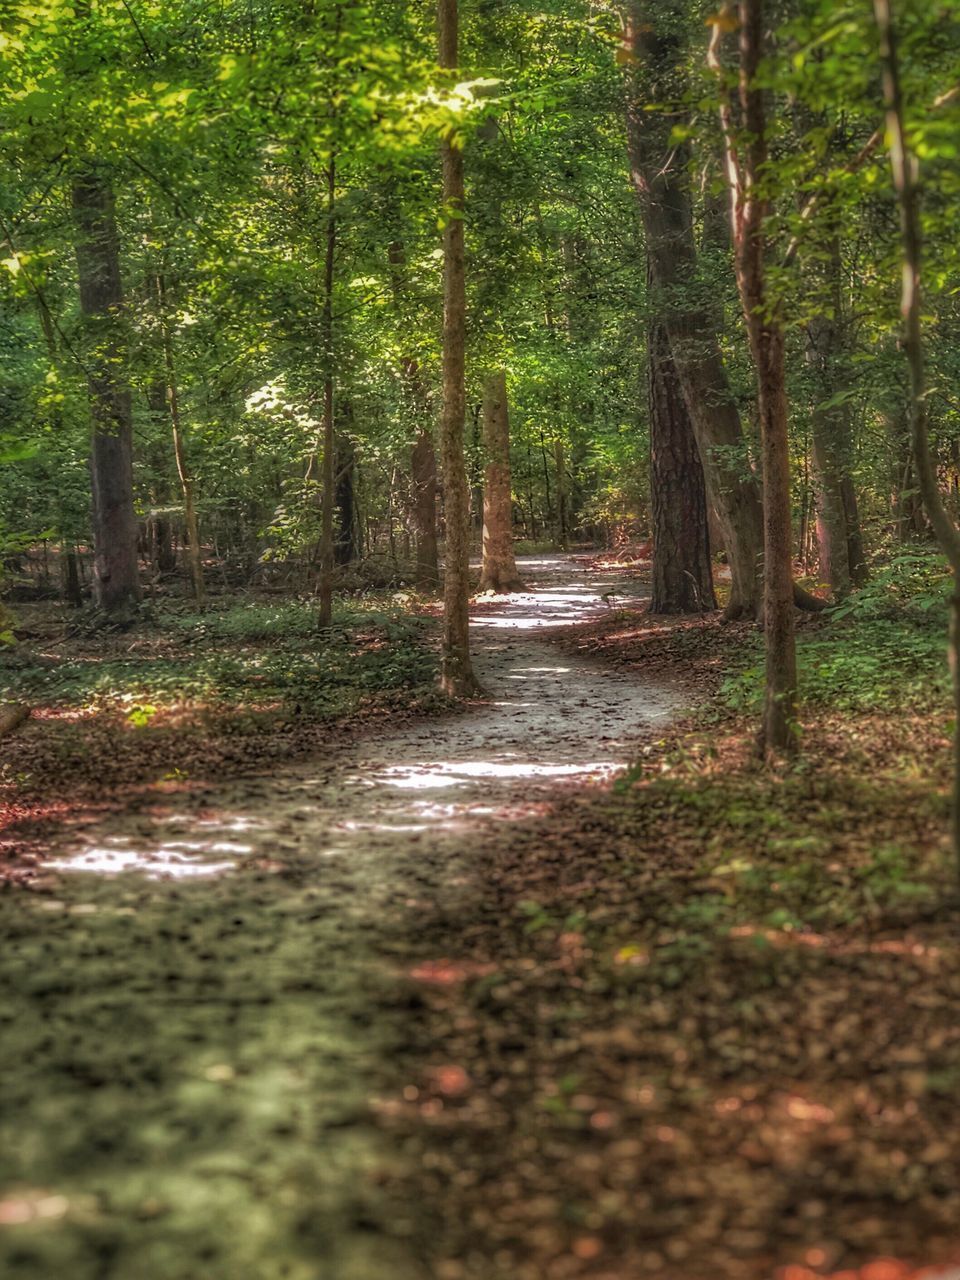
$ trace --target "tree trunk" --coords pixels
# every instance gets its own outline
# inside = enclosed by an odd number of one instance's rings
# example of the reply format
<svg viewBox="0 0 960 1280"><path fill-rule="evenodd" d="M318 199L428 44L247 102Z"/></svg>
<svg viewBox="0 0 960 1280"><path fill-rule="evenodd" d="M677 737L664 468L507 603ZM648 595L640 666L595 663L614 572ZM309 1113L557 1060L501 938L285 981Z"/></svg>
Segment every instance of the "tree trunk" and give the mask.
<svg viewBox="0 0 960 1280"><path fill-rule="evenodd" d="M676 99L673 84L681 72L683 52L676 37L656 31L653 6L633 1L624 12L624 44L628 66L634 69L627 101L627 132L632 178L642 213L653 280L659 295L658 311L667 332L677 374L684 393L704 472L708 496L720 522L731 575L731 596L725 611L726 617L757 616L761 606L763 533L759 486L750 465L738 411L724 369L713 310L708 298L698 296L696 247L684 149L670 138L677 116L647 109L650 100Z"/></svg>
<svg viewBox="0 0 960 1280"><path fill-rule="evenodd" d="M924 506L940 545L951 566L954 578L950 617L950 653L954 700L954 769L952 835L954 858L960 875L960 532L946 509L939 489L934 458L929 443L926 368L922 323L921 271L922 259L920 195L917 157L911 152L906 135L897 40L890 0L874 0L875 18L880 35L884 93L893 180L900 206L903 268L902 277L903 344L910 375L910 424L914 461Z"/></svg>
<svg viewBox="0 0 960 1280"><path fill-rule="evenodd" d="M716 608L711 569L707 508L703 471L690 419L670 350L668 335L662 323L654 319L649 328L648 353L651 494L653 515L652 614L675 614L702 612Z"/></svg>
<svg viewBox="0 0 960 1280"><path fill-rule="evenodd" d="M138 533L133 497L131 394L125 378L126 358L122 316L123 300L113 196L109 180L93 166L75 178L72 187L72 207L77 236L76 247L81 312L88 337L86 356L92 421L91 468L94 547L93 603L112 621L132 623L141 597L137 551Z"/></svg>
<svg viewBox="0 0 960 1280"><path fill-rule="evenodd" d="M841 483L841 493L846 518L848 563L852 581L855 586L862 586L868 579L868 568L864 548L857 496L852 475L845 469Z"/></svg>
<svg viewBox="0 0 960 1280"><path fill-rule="evenodd" d="M422 586L434 586L439 580L439 567L437 525L437 465L433 437L430 428L425 424L420 427L411 455L412 505L416 544L416 581Z"/></svg>
<svg viewBox="0 0 960 1280"><path fill-rule="evenodd" d="M766 277L766 226L770 213L769 200L760 192L768 160L766 111L763 90L756 82L764 44L764 0L740 0L740 103L744 136L742 161L738 159L729 104L721 98L721 112L730 173L736 272L756 375L762 452L764 537L764 628L766 655L766 685L762 740L766 752L788 751L797 747L796 694L797 678L792 571L792 519L784 333L778 303L769 296ZM719 21L714 35L714 47L722 28Z"/></svg>
<svg viewBox="0 0 960 1280"><path fill-rule="evenodd" d="M154 552L157 569L161 574L172 573L176 568L176 554L174 550L171 522L167 516L159 515L153 520L154 532Z"/></svg>
<svg viewBox="0 0 960 1280"><path fill-rule="evenodd" d="M63 563L63 588L65 601L71 608L78 608L82 606L83 600L77 553L75 548L64 543L62 547Z"/></svg>
<svg viewBox="0 0 960 1280"><path fill-rule="evenodd" d="M826 406L823 401L830 396L831 380L829 373L830 353L836 338L834 323L827 316L819 316L807 326L807 361L814 378L814 402L811 414L811 443L816 492L817 535L821 578L829 584L835 599L841 599L849 592L852 582L849 560L848 535L843 487L843 465L840 452L844 449L845 409L841 406Z"/></svg>
<svg viewBox="0 0 960 1280"><path fill-rule="evenodd" d="M411 497L410 506L416 545L416 583L430 588L440 581L437 522L437 462L432 432L428 420L431 414L429 399L421 374L418 360L412 354L401 357L401 374L411 408L417 419L416 437L411 452ZM405 321L403 302L406 294L406 256L403 244L399 239L390 243L388 254L391 267L395 307L401 324Z"/></svg>
<svg viewBox="0 0 960 1280"><path fill-rule="evenodd" d="M336 502L335 465L333 310L333 294L336 240L336 157L331 153L326 172L327 203L323 306L321 323L322 329L324 380L322 439L322 460L320 566L318 625L322 628L330 627L332 619L333 593L335 565L334 507Z"/></svg>
<svg viewBox="0 0 960 1280"><path fill-rule="evenodd" d="M449 696L468 697L480 691L472 670L469 649L469 494L464 457L466 305L464 223L464 165L460 139L448 137L442 142L443 256L444 304L443 333L443 402L440 428L446 534L444 569L444 606L441 651L441 687ZM439 60L441 67L455 69L458 62L458 0L438 0Z"/></svg>
<svg viewBox="0 0 960 1280"><path fill-rule="evenodd" d="M184 517L187 539L185 552L196 605L202 612L206 603L201 544L195 502L194 480L186 465L172 337L169 325L165 278L161 271L157 278L158 299L166 381L166 399L171 424L175 461L184 503Z"/></svg>
<svg viewBox="0 0 960 1280"><path fill-rule="evenodd" d="M338 515L336 536L335 559L337 565L344 566L351 564L357 556L355 493L355 482L356 462L353 441L342 433L337 442L336 455L336 502Z"/></svg>
<svg viewBox="0 0 960 1280"><path fill-rule="evenodd" d="M513 543L509 418L506 374L502 371L487 374L484 383L483 416L483 438L486 460L483 506L482 566L479 590L503 594L524 589L516 565Z"/></svg>
<svg viewBox="0 0 960 1280"><path fill-rule="evenodd" d="M566 480L566 454L563 441L557 437L554 442L554 456L557 502L557 542L561 550L567 551L569 543L568 494Z"/></svg>
<svg viewBox="0 0 960 1280"><path fill-rule="evenodd" d="M852 438L849 408L844 404L830 403L840 390L841 363L839 359L844 346L839 243L835 237L831 240L828 264L829 312L817 315L807 326L807 360L813 376L814 403L811 426L813 460L817 491L817 525L821 575L830 585L835 598L842 598L852 586L863 582L865 567L856 498L850 473Z"/></svg>

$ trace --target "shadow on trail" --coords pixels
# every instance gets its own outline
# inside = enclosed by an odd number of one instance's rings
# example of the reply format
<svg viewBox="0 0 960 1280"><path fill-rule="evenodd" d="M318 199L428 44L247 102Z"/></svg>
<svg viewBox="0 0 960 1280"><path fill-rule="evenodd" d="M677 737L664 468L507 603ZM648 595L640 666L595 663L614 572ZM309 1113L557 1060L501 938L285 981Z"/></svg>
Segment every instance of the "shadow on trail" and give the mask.
<svg viewBox="0 0 960 1280"><path fill-rule="evenodd" d="M531 634L538 626L580 621L606 608L596 576L557 559L522 569L551 575L541 589L481 606L475 624L477 666L491 701L471 711L366 739L346 754L227 783L215 794L160 797L150 809L107 819L46 860L54 885L0 899L3 1111L0 1120L0 1272L27 1280L233 1280L245 1276L311 1280L399 1280L430 1275L431 1207L391 1197L404 1183L405 1147L385 1136L371 1103L415 1087L397 1072L422 1034L423 1001L400 976L419 952L421 922L430 911L456 912L468 892L472 838L548 808L558 788L606 778L628 760L636 740L670 715L674 696L583 660L563 658Z"/></svg>

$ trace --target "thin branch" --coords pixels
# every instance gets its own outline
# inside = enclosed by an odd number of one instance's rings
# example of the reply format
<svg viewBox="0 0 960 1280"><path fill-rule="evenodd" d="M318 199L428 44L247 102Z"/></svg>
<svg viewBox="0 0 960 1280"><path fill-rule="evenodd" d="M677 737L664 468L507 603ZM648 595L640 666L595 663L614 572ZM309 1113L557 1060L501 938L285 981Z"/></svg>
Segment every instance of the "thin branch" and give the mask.
<svg viewBox="0 0 960 1280"><path fill-rule="evenodd" d="M155 61L155 55L134 12L128 3L128 0L121 0L124 9L128 15L134 27L148 57L151 61Z"/></svg>

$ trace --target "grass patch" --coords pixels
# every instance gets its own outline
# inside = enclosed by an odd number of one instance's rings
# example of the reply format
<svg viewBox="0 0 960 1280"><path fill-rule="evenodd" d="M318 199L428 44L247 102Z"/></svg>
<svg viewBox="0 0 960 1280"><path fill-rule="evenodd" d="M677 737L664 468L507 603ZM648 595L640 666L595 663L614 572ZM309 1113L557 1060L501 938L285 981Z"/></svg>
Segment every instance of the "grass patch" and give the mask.
<svg viewBox="0 0 960 1280"><path fill-rule="evenodd" d="M320 717L343 713L361 697L428 686L435 676L436 659L430 643L430 621L395 610L338 611L333 628L319 631L315 606L295 603L280 606L244 605L201 615L161 614L155 627L139 635L128 652L101 651L95 641L52 666L36 666L10 672L8 693L37 705L67 708L164 708L201 704L214 708L276 706Z"/></svg>

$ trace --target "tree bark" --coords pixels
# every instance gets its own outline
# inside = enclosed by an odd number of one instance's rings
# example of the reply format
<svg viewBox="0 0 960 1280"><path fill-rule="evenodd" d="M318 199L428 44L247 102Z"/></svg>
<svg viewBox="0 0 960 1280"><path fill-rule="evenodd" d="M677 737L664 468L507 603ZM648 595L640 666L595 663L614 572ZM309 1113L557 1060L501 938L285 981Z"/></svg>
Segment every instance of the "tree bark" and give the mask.
<svg viewBox="0 0 960 1280"><path fill-rule="evenodd" d="M63 592L66 603L73 608L82 608L83 598L79 571L78 556L75 548L62 542L61 546L63 559Z"/></svg>
<svg viewBox="0 0 960 1280"><path fill-rule="evenodd" d="M326 172L326 226L323 305L321 322L324 376L322 434L321 530L318 626L325 628L331 625L335 566L334 510L336 502L335 467L333 295L337 225L336 194L336 157L331 153Z"/></svg>
<svg viewBox="0 0 960 1280"><path fill-rule="evenodd" d="M497 371L487 375L484 382L483 413L483 438L486 460L483 506L482 566L479 590L502 594L523 590L524 585L517 570L513 543L512 494L508 397L505 371Z"/></svg>
<svg viewBox="0 0 960 1280"><path fill-rule="evenodd" d="M813 377L814 402L811 418L812 451L817 494L817 528L821 575L830 585L835 598L841 598L864 580L865 566L856 497L850 470L853 447L849 408L843 403L831 403L840 390L841 354L844 346L839 243L834 236L829 247L828 273L829 307L809 322L807 329L807 361Z"/></svg>
<svg viewBox="0 0 960 1280"><path fill-rule="evenodd" d="M960 532L946 509L939 489L934 458L929 443L926 368L922 323L921 271L922 263L921 217L918 162L907 141L896 29L890 0L874 0L874 11L880 37L883 84L892 173L900 209L903 266L902 279L903 344L910 375L910 424L913 453L921 497L938 541L951 566L954 581L950 617L950 653L954 698L954 769L952 839L954 856L960 876Z"/></svg>
<svg viewBox="0 0 960 1280"><path fill-rule="evenodd" d="M707 509L703 471L688 411L671 354L668 336L662 323L656 318L649 325L648 358L651 493L653 517L652 614L680 614L716 609L711 567Z"/></svg>
<svg viewBox="0 0 960 1280"><path fill-rule="evenodd" d="M831 394L832 381L829 370L833 345L836 340L835 326L828 316L818 316L807 325L807 362L812 372L814 402L811 413L811 446L816 495L816 522L820 575L829 585L835 599L841 599L849 593L852 583L849 560L848 533L844 497L841 452L844 448L845 412L842 406L828 406L824 402Z"/></svg>
<svg viewBox="0 0 960 1280"><path fill-rule="evenodd" d="M172 432L175 461L184 504L184 517L187 539L185 553L196 605L201 612L205 607L206 599L201 546L195 500L194 480L186 464L172 336L169 324L165 278L162 272L157 277L158 301L166 383L166 400Z"/></svg>
<svg viewBox="0 0 960 1280"><path fill-rule="evenodd" d="M135 617L140 598L137 525L133 497L132 436L132 403L125 372L126 358L122 313L123 299L113 195L108 178L93 165L73 179L72 198L81 311L88 337L86 355L92 422L91 458L92 514L94 541L93 603L112 621L129 624Z"/></svg>
<svg viewBox="0 0 960 1280"><path fill-rule="evenodd" d="M721 95L721 112L731 186L733 236L737 279L756 373L762 456L764 537L764 630L766 654L766 683L762 741L767 753L794 750L797 744L796 707L797 671L794 626L794 596L792 576L792 523L784 330L778 301L770 297L766 274L766 226L771 210L762 188L768 156L765 96L756 79L764 44L764 0L739 0L740 104L743 133L743 156L738 157L730 107ZM722 28L718 20L713 43L714 50ZM733 8L726 6L719 19Z"/></svg>
<svg viewBox="0 0 960 1280"><path fill-rule="evenodd" d="M337 566L347 566L357 558L355 486L356 461L353 440L341 433L336 446L336 490L337 522L335 558Z"/></svg>
<svg viewBox="0 0 960 1280"><path fill-rule="evenodd" d="M418 360L412 355L404 355L400 362L402 381L417 422L416 436L411 452L411 494L410 506L415 538L415 576L418 584L430 588L440 580L437 523L437 463L432 431L429 423L430 409L429 397L423 381ZM406 256L403 244L399 239L391 242L388 252L392 275L395 308L401 325L405 320L403 303L406 292Z"/></svg>
<svg viewBox="0 0 960 1280"><path fill-rule="evenodd" d="M441 144L442 163L444 316L443 321L443 400L440 429L446 535L444 566L444 603L441 651L441 687L449 696L468 697L480 691L472 670L469 648L469 495L464 456L466 307L464 213L464 161L458 138L447 136ZM439 61L442 68L455 69L458 63L458 0L438 0Z"/></svg>
<svg viewBox="0 0 960 1280"><path fill-rule="evenodd" d="M429 427L425 424L420 427L411 454L412 508L415 531L416 561L416 581L422 586L434 586L439 580L439 565L437 523L437 464L433 436Z"/></svg>
<svg viewBox="0 0 960 1280"><path fill-rule="evenodd" d="M731 596L725 611L726 617L757 616L761 607L763 535L760 491L749 461L739 414L724 369L713 309L697 284L697 257L684 148L670 139L678 113L649 111L649 101L677 99L674 83L683 65L679 40L654 26L662 11L635 0L624 10L624 51L628 67L634 68L627 99L627 134L633 184L639 198L653 281L658 292L658 309L669 338L673 359L686 402L703 467L708 495L720 523L731 573Z"/></svg>
<svg viewBox="0 0 960 1280"><path fill-rule="evenodd" d="M566 473L566 452L563 441L558 436L554 442L554 455L557 507L557 541L559 548L563 551L568 550L569 542L569 526L567 480Z"/></svg>

